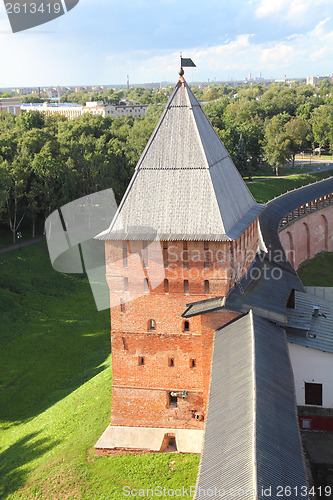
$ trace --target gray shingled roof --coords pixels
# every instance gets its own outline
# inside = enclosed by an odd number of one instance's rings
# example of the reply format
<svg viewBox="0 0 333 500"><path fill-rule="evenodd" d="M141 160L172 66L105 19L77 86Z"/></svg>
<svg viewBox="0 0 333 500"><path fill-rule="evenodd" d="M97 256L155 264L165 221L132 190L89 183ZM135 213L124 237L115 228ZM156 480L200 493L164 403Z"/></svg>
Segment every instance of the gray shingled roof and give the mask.
<svg viewBox="0 0 333 500"><path fill-rule="evenodd" d="M98 235L97 239L153 239L155 233L160 240L208 240L213 241L236 240L257 217L263 207L256 203L225 148L187 84L179 81L138 163L133 177L120 205L117 213L109 229ZM137 228L146 227L146 233L138 232Z"/></svg>
<svg viewBox="0 0 333 500"><path fill-rule="evenodd" d="M295 491L306 485L301 444L296 415L296 404L293 383L293 378L284 331L266 320L255 315L251 312L215 332L210 391L204 446L197 489L196 500L203 498L225 498L260 499L264 498L262 489L272 487L272 498L276 498L277 487L292 487L291 499L299 498Z"/></svg>
<svg viewBox="0 0 333 500"><path fill-rule="evenodd" d="M307 289L306 293L296 292L295 297L295 309L287 309L287 318L288 322L287 333L287 341L311 348L327 352L333 353L333 304L320 297L325 294L328 298L332 296L330 291L322 287L318 287L318 297L310 293L317 287L309 287L310 290ZM320 306L318 318L313 316L313 310L314 306Z"/></svg>
<svg viewBox="0 0 333 500"><path fill-rule="evenodd" d="M280 220L288 213L300 206L333 191L333 177L282 195L268 203L259 217L260 226L264 243L269 253L262 252L257 255L249 270L240 280L240 286L234 286L220 306L235 311L245 313L252 309L258 314L274 322L287 325L286 312L286 303L291 290L293 289L303 292L304 288L296 272L289 262L279 239L278 228ZM218 308L207 301L207 305L203 303L195 307L196 302L188 305L182 316L188 317L209 312Z"/></svg>

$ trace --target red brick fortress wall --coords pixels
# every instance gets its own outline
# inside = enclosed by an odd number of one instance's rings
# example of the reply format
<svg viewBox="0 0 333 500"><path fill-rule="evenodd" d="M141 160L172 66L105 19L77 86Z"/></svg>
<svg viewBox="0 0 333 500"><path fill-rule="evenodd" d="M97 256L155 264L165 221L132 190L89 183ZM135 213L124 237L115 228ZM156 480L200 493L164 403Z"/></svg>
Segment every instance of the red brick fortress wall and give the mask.
<svg viewBox="0 0 333 500"><path fill-rule="evenodd" d="M157 242L158 246L142 241L106 241L106 276L110 291L111 313L111 340L113 379L111 425L116 426L173 428L184 429L203 429L208 397L214 331L235 318L237 314L226 310L196 316L186 319L181 316L187 304L226 295L235 282L235 267L239 279L252 263L258 246L257 220L254 222L237 242L215 242L193 241ZM157 270L158 265L162 266L163 273L158 284L154 278L161 270ZM170 400L171 393L178 393L176 404Z"/></svg>
<svg viewBox="0 0 333 500"><path fill-rule="evenodd" d="M292 265L296 270L305 261L312 258L319 252L324 250L329 251L333 251L333 205L327 207L309 214L304 217L297 218L280 231L279 237L288 258Z"/></svg>

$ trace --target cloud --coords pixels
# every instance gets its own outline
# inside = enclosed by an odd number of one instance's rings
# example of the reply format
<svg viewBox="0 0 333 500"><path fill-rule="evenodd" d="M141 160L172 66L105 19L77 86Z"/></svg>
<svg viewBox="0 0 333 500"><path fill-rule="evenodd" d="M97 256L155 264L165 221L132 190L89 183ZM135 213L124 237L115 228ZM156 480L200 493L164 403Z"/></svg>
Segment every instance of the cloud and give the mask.
<svg viewBox="0 0 333 500"><path fill-rule="evenodd" d="M326 6L331 10L331 0L260 0L258 6L255 10L255 18L260 19L272 18L272 20L276 22L281 20L290 24L298 25L306 23L310 24L319 15L323 16L323 10Z"/></svg>
<svg viewBox="0 0 333 500"><path fill-rule="evenodd" d="M283 43L275 43L272 47L268 48L261 48L260 62L261 66L270 69L274 69L278 67L290 67L293 63L295 59L296 55L295 47L291 44L286 43L282 42Z"/></svg>
<svg viewBox="0 0 333 500"><path fill-rule="evenodd" d="M197 68L186 69L185 75L189 81L197 80L206 81L215 77L219 80L242 79L250 72L255 75L261 72L264 77L282 77L283 75L301 77L331 72L333 67L333 23L331 17L331 0L241 0L242 7L226 0L209 0L205 3L195 0L188 16L184 15L185 5L176 17L169 19L167 11L177 5L176 0L162 0L152 15L148 6L153 4L152 0L140 0L140 4L135 4L134 0L113 0L100 0L99 6L103 6L103 16L94 16L95 8L92 0L82 0L76 9L47 25L52 32L46 33L40 29L30 30L14 35L9 33L10 27L4 8L0 9L0 56L2 67L0 87L11 87L55 85L82 85L126 83L126 74L130 76L130 83L176 81L179 67L179 52L195 61ZM306 27L299 27L300 19L307 22ZM216 13L212 19L209 11Z"/></svg>
<svg viewBox="0 0 333 500"><path fill-rule="evenodd" d="M273 74L275 78L282 77L285 73L290 77L303 77L320 72L326 75L333 66L333 32L330 28L329 18L322 20L311 30L303 34L294 33L283 40L277 40L266 43L258 42L254 34L242 34L221 44L203 48L193 47L183 51L184 57L191 57L197 65L196 69L186 70L188 80L206 80L215 76L220 80L227 80L233 75L237 80L245 77L250 70L252 74L262 72L267 79ZM131 81L151 81L176 80L179 63L179 52L171 51L158 52L144 51L139 51L108 56L108 66L117 67L121 62L123 71L132 71Z"/></svg>

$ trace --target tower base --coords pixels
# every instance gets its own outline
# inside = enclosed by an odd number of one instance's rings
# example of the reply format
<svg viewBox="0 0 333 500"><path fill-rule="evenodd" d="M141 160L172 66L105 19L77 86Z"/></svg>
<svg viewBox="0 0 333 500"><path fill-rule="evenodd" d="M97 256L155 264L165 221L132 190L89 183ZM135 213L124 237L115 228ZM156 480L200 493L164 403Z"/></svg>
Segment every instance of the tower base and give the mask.
<svg viewBox="0 0 333 500"><path fill-rule="evenodd" d="M131 451L170 452L175 451L183 453L201 453L203 444L204 430L161 428L139 427L114 426L109 425L95 445L95 455L99 456L111 454L118 450L127 451Z"/></svg>

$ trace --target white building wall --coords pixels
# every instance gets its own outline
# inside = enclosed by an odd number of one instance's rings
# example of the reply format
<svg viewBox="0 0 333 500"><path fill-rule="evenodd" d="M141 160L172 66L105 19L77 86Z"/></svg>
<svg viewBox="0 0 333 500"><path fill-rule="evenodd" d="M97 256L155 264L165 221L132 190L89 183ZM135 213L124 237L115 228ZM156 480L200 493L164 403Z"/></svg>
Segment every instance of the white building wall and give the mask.
<svg viewBox="0 0 333 500"><path fill-rule="evenodd" d="M73 118L79 116L84 113L89 113L94 115L98 114L104 117L109 116L113 118L120 116L127 115L135 117L143 117L149 105L133 105L123 106L105 105L100 102L90 102L86 103L86 106L67 106L63 105L57 106L49 106L46 102L42 104L21 105L21 110L28 111L32 111L36 110L45 113L46 115L50 115L54 113L59 113L68 117L69 118Z"/></svg>
<svg viewBox="0 0 333 500"><path fill-rule="evenodd" d="M333 354L309 348L288 342L289 351L294 375L296 395L297 405L305 406L305 383L317 383L323 385L322 391L323 399L323 403L322 407L329 408L333 408Z"/></svg>

